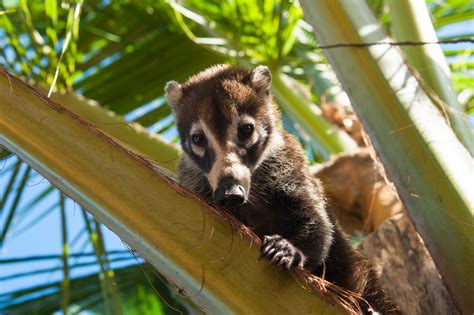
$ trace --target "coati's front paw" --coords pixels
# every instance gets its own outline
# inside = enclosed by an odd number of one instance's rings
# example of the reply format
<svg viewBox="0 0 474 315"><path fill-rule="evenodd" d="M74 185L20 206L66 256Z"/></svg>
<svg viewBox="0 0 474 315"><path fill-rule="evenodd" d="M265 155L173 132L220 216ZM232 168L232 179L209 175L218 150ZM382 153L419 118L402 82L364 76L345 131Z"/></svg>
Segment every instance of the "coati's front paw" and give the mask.
<svg viewBox="0 0 474 315"><path fill-rule="evenodd" d="M261 248L261 253L260 257L265 259L277 265L278 267L288 269L293 266L303 267L306 258L302 251L296 247L287 240L276 234L271 236L264 236Z"/></svg>

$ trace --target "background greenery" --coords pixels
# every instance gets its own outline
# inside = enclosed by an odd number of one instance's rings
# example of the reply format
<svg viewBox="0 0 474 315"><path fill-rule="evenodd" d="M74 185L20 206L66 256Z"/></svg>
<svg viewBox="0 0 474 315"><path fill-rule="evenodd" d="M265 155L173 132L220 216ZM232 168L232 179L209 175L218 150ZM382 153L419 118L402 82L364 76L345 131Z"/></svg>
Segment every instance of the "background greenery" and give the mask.
<svg viewBox="0 0 474 315"><path fill-rule="evenodd" d="M271 68L275 78L274 95L284 114L284 126L297 135L305 147L311 162L326 160L333 154L354 148L356 144L347 134L325 118L315 104L334 102L350 111L350 104L313 35L311 26L303 20L302 10L296 1L186 1L177 3L173 1L9 1L3 1L0 10L0 63L31 84L58 92L73 92L95 101L131 122L136 122L174 142L178 141L171 110L164 98L163 86L169 79L184 81L188 76L210 65L225 62L247 66L266 64ZM0 280L2 284L0 307L4 312L21 313L48 313L62 309L74 313L83 310L104 313L185 313L196 310L159 276L145 266L128 250L109 250L103 235L103 228L79 206L75 206L51 186L43 185L32 193L29 186L42 180L38 174L6 151L1 151L0 158L4 160L0 179L1 245L4 252L12 239L53 214L58 218L56 226L61 253L57 255L46 252L39 256L30 256L26 245L21 257L8 257L2 253ZM433 1L427 2L433 23L441 40L472 36L474 12L468 1ZM442 45L452 73L452 82L465 113L474 114L472 45ZM394 27L387 2L368 1L373 12L390 35ZM41 282L29 281L39 274L47 274L55 271L60 273L62 280ZM27 283L24 288L8 290L9 284L20 279ZM26 271L10 267L35 261ZM71 222L81 220L81 227L71 232ZM39 261L49 261L50 267L39 268ZM73 273L81 268L87 272ZM41 234L35 238L41 242Z"/></svg>

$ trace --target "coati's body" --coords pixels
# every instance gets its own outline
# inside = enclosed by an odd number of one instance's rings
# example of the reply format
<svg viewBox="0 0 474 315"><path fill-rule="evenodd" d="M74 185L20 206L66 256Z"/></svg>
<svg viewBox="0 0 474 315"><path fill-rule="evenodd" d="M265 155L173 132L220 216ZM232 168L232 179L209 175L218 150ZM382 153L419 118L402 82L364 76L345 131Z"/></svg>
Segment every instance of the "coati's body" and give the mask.
<svg viewBox="0 0 474 315"><path fill-rule="evenodd" d="M328 214L320 184L309 173L304 152L295 138L283 130L280 123L280 115L269 93L271 78L268 68L260 66L251 71L235 67L223 65L210 68L192 77L185 83L181 85L173 81L167 84L167 98L174 109L184 154L179 167L179 182L209 200L224 206L263 240L261 251L262 257L284 268L295 266L304 267L312 273L328 280L340 286L361 294L379 312L388 313L395 309L377 286L375 274L366 260L350 246L334 219ZM361 302L361 307L367 311L366 305Z"/></svg>

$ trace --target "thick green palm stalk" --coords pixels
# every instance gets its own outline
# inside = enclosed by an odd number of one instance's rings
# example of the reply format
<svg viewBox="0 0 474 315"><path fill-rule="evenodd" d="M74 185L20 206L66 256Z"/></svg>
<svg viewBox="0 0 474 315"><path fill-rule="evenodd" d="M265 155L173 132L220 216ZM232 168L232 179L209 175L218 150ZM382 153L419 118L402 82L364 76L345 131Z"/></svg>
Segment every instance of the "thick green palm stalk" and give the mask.
<svg viewBox="0 0 474 315"><path fill-rule="evenodd" d="M150 134L145 128L138 124L134 123L127 123L113 112L100 107L96 102L89 100L71 93L67 94L53 94L51 98L56 102L63 104L67 109L76 114L102 132L118 141L122 145L131 149L135 152L139 154L170 175L176 173L176 168L179 156L181 151L179 147L163 139L160 135L154 134Z"/></svg>
<svg viewBox="0 0 474 315"><path fill-rule="evenodd" d="M474 134L461 105L457 100L457 96L450 78L451 76L450 70L440 46L438 45L426 45L422 46L403 46L402 49L406 56L408 63L414 67L428 86L445 104L438 104L446 112L452 127L459 139L466 147L473 156L474 154ZM395 38L400 41L431 42L436 42L438 39L432 23L431 22L426 4L422 1L398 0L390 0L388 2L390 9L391 25Z"/></svg>
<svg viewBox="0 0 474 315"><path fill-rule="evenodd" d="M439 111L424 92L404 61L398 48L387 45L377 45L366 48L345 47L325 50L327 55L373 143L409 214L426 244L443 277L452 296L465 313L473 313L474 307L474 193L473 162L469 153L459 141ZM302 0L305 17L313 27L320 44L379 42L385 42L389 40L364 1L346 0Z"/></svg>
<svg viewBox="0 0 474 315"><path fill-rule="evenodd" d="M94 117L90 116L84 119L76 113L82 112L77 108L73 111L46 98L0 68L0 144L29 164L67 195L92 212L94 216L118 235L159 271L179 287L183 289L192 300L209 313L218 314L242 313L247 314L263 313L332 314L341 313L340 308L329 304L303 287L301 272L289 273L281 272L264 262L258 262L258 251L255 238L241 225L230 217L214 210L185 191L172 180L157 170L149 161L133 151L134 138L129 134L127 146L91 123ZM156 141L155 158L159 158L162 146ZM96 123L106 116L97 111ZM138 134L136 140L141 143L142 139Z"/></svg>

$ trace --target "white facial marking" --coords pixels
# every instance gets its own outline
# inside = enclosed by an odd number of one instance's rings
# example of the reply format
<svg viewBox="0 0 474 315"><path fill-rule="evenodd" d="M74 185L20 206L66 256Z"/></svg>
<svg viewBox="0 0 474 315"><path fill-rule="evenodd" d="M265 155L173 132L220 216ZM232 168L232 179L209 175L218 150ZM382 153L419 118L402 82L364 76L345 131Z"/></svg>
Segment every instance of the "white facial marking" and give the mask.
<svg viewBox="0 0 474 315"><path fill-rule="evenodd" d="M215 159L211 171L207 175L209 183L212 189L216 190L219 178L219 174L216 171L216 166L220 164L223 157L222 149L214 134L212 132L205 124L206 123L201 122L202 128L207 138L208 145L214 153Z"/></svg>
<svg viewBox="0 0 474 315"><path fill-rule="evenodd" d="M246 165L242 163L238 146L236 144L238 137L238 125L239 121L238 117L235 117L232 124L227 129L227 140L224 145L217 140L219 136L222 137L222 135L215 135L202 121L201 124L204 132L208 138L208 143L215 155L215 160L211 169L207 176L210 185L213 190L217 189L220 179L227 176L235 178L244 188L247 193L250 187L250 171Z"/></svg>
<svg viewBox="0 0 474 315"><path fill-rule="evenodd" d="M223 134L216 134L201 120L196 126L196 131L201 131L206 137L208 147L214 152L215 160L210 171L206 175L213 192L217 189L219 182L222 178L227 176L235 178L244 188L246 193L249 194L250 184L251 172L258 167L263 160L273 151L281 147L284 141L280 133L274 127L272 133L268 134L264 127L260 124L252 117L248 115L237 115L232 118L232 124L226 128L226 141L222 141ZM255 165L248 166L243 163L242 158L246 154L246 149L257 143L260 137L269 137L267 144ZM251 137L242 144L238 134L238 127L250 122L254 127L254 131ZM273 126L273 119L271 123Z"/></svg>

